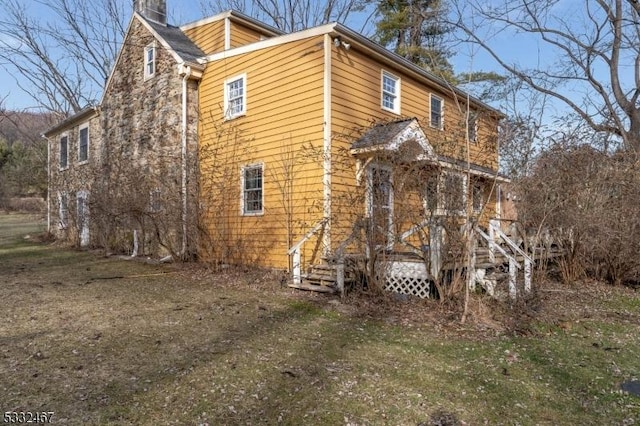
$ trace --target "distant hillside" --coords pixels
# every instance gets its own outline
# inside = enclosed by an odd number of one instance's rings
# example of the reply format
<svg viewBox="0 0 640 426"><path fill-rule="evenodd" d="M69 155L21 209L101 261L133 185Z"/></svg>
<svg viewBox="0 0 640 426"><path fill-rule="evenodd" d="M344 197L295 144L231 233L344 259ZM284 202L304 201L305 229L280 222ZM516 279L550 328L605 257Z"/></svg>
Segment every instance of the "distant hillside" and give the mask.
<svg viewBox="0 0 640 426"><path fill-rule="evenodd" d="M0 110L0 138L10 147L16 142L21 142L26 145L30 145L34 143L43 142L41 137L42 133L54 124L56 120L52 114L48 113L39 113L15 111L4 111Z"/></svg>

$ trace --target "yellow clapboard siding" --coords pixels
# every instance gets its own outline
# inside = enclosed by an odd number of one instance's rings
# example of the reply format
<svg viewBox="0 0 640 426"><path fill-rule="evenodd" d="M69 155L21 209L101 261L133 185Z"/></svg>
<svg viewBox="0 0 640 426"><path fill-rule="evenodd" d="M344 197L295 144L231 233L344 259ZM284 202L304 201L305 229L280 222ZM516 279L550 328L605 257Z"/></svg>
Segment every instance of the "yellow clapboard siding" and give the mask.
<svg viewBox="0 0 640 426"><path fill-rule="evenodd" d="M224 20L220 20L185 30L184 33L207 55L224 50L225 32Z"/></svg>
<svg viewBox="0 0 640 426"><path fill-rule="evenodd" d="M231 24L230 43L232 48L238 47L258 41L260 41L263 36L266 38L266 34L260 32L254 29L248 27L238 22L233 22L232 20Z"/></svg>
<svg viewBox="0 0 640 426"><path fill-rule="evenodd" d="M232 232L233 236L248 254L259 253L251 261L267 266L288 267L289 258L286 253L290 244L306 232L322 215L322 159L302 152L302 144L322 147L323 129L323 52L308 51L318 40L303 40L284 45L271 47L209 63L200 87L201 114L204 118L200 129L202 136L218 125L239 133L237 138L232 137L218 141L213 138L202 138L202 144L211 145L219 144L220 153L232 153L226 159L230 165L226 178L228 204L216 213L209 214L209 226L212 232L221 219ZM241 169L244 164L264 163L264 215L254 217L241 215ZM246 115L224 122L220 107L224 97L224 82L226 78L246 73ZM288 216L283 206L283 182L294 185L289 204L292 210ZM291 62L292 58L304 58L297 66L282 68L283 61ZM292 179L282 178L289 163L294 163ZM201 180L213 180L212 176L202 175ZM216 167L211 160L204 169ZM292 235L287 234L287 224L291 227ZM233 144L246 146L233 148ZM311 255L308 249L304 256Z"/></svg>

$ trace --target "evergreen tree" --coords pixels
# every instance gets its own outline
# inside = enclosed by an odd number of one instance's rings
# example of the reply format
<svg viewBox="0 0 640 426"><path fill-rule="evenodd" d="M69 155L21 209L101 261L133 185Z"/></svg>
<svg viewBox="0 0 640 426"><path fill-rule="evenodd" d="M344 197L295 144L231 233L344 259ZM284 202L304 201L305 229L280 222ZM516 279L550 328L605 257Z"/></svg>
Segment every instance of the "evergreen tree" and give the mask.
<svg viewBox="0 0 640 426"><path fill-rule="evenodd" d="M450 30L443 18L446 13L445 3L440 0L380 0L377 6L378 20L376 24L376 40L384 46L410 61L428 70L437 76L455 84L456 80L452 66L448 59L451 54L449 50L444 46L445 36Z"/></svg>

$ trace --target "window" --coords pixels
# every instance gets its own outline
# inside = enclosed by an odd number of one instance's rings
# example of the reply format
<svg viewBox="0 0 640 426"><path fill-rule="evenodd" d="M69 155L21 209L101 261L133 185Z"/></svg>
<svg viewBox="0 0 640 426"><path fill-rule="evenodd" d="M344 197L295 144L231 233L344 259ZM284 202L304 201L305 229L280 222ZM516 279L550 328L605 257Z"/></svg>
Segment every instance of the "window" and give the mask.
<svg viewBox="0 0 640 426"><path fill-rule="evenodd" d="M479 213L482 209L484 202L483 185L479 182L474 182L472 189L472 205L474 213Z"/></svg>
<svg viewBox="0 0 640 426"><path fill-rule="evenodd" d="M439 129L443 129L443 99L432 94L430 96L430 123L431 127L434 127Z"/></svg>
<svg viewBox="0 0 640 426"><path fill-rule="evenodd" d="M78 151L78 160L80 163L87 162L88 160L89 135L89 129L88 124L83 126L79 128Z"/></svg>
<svg viewBox="0 0 640 426"><path fill-rule="evenodd" d="M399 78L383 70L382 75L382 108L397 114L400 114L400 91Z"/></svg>
<svg viewBox="0 0 640 426"><path fill-rule="evenodd" d="M144 71L144 76L145 80L150 78L154 76L156 69L156 48L153 44L146 47L144 53L144 62L145 66Z"/></svg>
<svg viewBox="0 0 640 426"><path fill-rule="evenodd" d="M477 142L477 113L470 111L469 110L467 122L468 135L469 141L474 143Z"/></svg>
<svg viewBox="0 0 640 426"><path fill-rule="evenodd" d="M63 135L60 139L59 162L60 168L63 169L68 167L68 137L67 135Z"/></svg>
<svg viewBox="0 0 640 426"><path fill-rule="evenodd" d="M153 213L157 213L161 212L162 208L161 197L161 189L157 188L151 191L150 192L150 212Z"/></svg>
<svg viewBox="0 0 640 426"><path fill-rule="evenodd" d="M430 174L425 183L425 192L424 196L425 200L425 206L428 211L435 213L438 208L438 179L436 174Z"/></svg>
<svg viewBox="0 0 640 426"><path fill-rule="evenodd" d="M243 167L242 172L242 214L247 215L257 215L263 213L263 165L261 164Z"/></svg>
<svg viewBox="0 0 640 426"><path fill-rule="evenodd" d="M224 104L225 117L229 119L246 114L246 91L245 87L246 83L246 75L242 75L231 78L225 81Z"/></svg>
<svg viewBox="0 0 640 426"><path fill-rule="evenodd" d="M68 198L66 192L58 192L59 208L59 229L66 229L68 221Z"/></svg>
<svg viewBox="0 0 640 426"><path fill-rule="evenodd" d="M465 195L466 189L464 176L458 174L446 173L442 182L441 191L443 195L444 205L445 209L450 213L464 213L465 209Z"/></svg>

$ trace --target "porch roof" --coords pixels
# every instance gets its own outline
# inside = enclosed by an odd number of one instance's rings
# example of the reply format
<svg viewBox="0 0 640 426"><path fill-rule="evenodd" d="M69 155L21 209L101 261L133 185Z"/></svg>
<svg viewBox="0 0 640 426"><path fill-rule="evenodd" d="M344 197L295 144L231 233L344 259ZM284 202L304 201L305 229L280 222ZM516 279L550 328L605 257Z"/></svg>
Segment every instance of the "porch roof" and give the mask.
<svg viewBox="0 0 640 426"><path fill-rule="evenodd" d="M456 158L436 154L426 137L416 118L409 118L375 125L354 142L349 149L353 155L369 157L376 153L383 152L398 152L405 143L413 142L413 146L419 145L421 152L413 151L412 161L422 161L445 168L452 169L461 172L465 172L467 168L467 162ZM500 182L510 182L508 178L492 168L472 163L469 166L469 172L473 175L496 180Z"/></svg>
<svg viewBox="0 0 640 426"><path fill-rule="evenodd" d="M438 161L433 149L426 137L416 118L410 118L401 120L383 123L375 125L365 133L351 145L350 150L353 155L366 154L371 154L378 151L397 152L400 148L406 144L412 143L414 150L415 160L425 160Z"/></svg>

